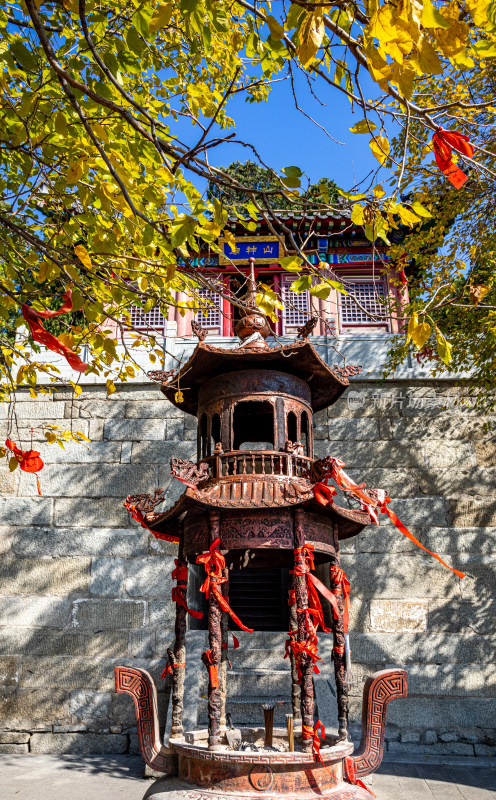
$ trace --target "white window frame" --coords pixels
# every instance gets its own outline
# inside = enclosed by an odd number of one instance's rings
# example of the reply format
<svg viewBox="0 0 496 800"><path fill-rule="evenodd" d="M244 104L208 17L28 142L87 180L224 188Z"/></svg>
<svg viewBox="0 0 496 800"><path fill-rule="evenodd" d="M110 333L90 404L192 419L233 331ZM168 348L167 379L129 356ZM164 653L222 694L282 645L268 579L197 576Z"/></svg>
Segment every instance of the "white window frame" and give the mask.
<svg viewBox="0 0 496 800"><path fill-rule="evenodd" d="M366 276L347 276L341 276L345 281L345 288L350 294L355 294L363 307L367 309L370 313L387 314L389 305L381 303L379 299L388 300L389 296L388 286L384 278L374 278ZM390 327L390 319L374 319L367 316L353 300L350 296L338 292L339 316L339 326L341 332L353 328L374 327L378 329L386 329L389 333ZM356 289L353 287L360 287L364 290L367 285L367 290L360 292L360 288Z"/></svg>
<svg viewBox="0 0 496 800"><path fill-rule="evenodd" d="M281 316L282 332L282 336L291 336L297 334L297 329L305 324L312 315L311 300L308 290L298 294L290 290L290 286L296 278L296 276L281 275L281 299L283 307Z"/></svg>

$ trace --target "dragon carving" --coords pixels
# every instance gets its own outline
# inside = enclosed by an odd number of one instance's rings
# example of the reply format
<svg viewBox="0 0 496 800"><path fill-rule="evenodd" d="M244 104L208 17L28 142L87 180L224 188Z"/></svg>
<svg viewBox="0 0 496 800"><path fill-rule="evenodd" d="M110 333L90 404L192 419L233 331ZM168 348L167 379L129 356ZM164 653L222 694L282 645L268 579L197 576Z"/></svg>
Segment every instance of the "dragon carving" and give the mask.
<svg viewBox="0 0 496 800"><path fill-rule="evenodd" d="M312 333L318 322L318 317L311 317L305 324L297 329L297 338L307 339Z"/></svg>
<svg viewBox="0 0 496 800"><path fill-rule="evenodd" d="M173 457L170 462L172 475L187 486L194 489L201 483L205 481L209 478L209 466L205 463L196 464L193 462Z"/></svg>
<svg viewBox="0 0 496 800"><path fill-rule="evenodd" d="M155 489L153 497L150 493L145 493L130 495L126 498L126 502L134 506L138 510L145 514L153 512L155 507L165 500L163 487L158 489Z"/></svg>
<svg viewBox="0 0 496 800"><path fill-rule="evenodd" d="M197 321L193 320L191 323L191 327L193 334L197 337L200 342L204 341L207 335L207 331L204 329L202 327Z"/></svg>
<svg viewBox="0 0 496 800"><path fill-rule="evenodd" d="M363 370L363 365L356 365L342 366L334 365L332 369L336 373L337 373L343 378L359 375Z"/></svg>

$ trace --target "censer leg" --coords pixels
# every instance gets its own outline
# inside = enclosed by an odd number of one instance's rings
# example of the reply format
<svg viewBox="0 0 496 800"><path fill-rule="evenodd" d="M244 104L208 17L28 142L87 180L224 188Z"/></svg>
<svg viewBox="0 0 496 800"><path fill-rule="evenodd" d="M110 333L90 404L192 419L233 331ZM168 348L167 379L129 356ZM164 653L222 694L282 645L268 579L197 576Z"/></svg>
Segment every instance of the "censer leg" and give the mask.
<svg viewBox="0 0 496 800"><path fill-rule="evenodd" d="M292 696L292 704L293 720L301 720L301 691L298 677L298 673L293 653L291 652L290 662L291 666ZM297 617L295 593L295 584L294 577L292 574L291 579L291 587L289 593L289 626L291 631L297 631Z"/></svg>
<svg viewBox="0 0 496 800"><path fill-rule="evenodd" d="M227 688L228 647L228 616L227 612L222 612L221 625L221 663L219 680L220 696L220 726L221 730L226 729L226 710ZM222 595L229 603L229 571L226 567L223 572L223 577L227 580L222 586Z"/></svg>
<svg viewBox="0 0 496 800"><path fill-rule="evenodd" d="M173 651L174 655L174 664L172 668L172 709L171 738L180 737L183 733L184 682L185 678L185 664L186 656L185 637L187 621L187 610L181 605L176 602L175 627L175 639ZM187 577L177 581L177 587L187 598ZM178 560L178 567L183 567L187 569L187 563L184 559L180 549Z"/></svg>
<svg viewBox="0 0 496 800"><path fill-rule="evenodd" d="M314 695L313 682L313 664L309 655L303 651L300 656L301 686L302 747L302 752L312 752L313 736ZM308 607L308 595L305 575L294 575L297 621L297 641L302 643L307 641L309 637L307 626L307 614L303 613ZM304 532L304 525L301 512L295 510L295 548L303 547L305 543Z"/></svg>
<svg viewBox="0 0 496 800"><path fill-rule="evenodd" d="M209 672L208 697L208 713L209 723L208 744L209 750L217 750L221 748L220 741L221 693L219 682L219 677L221 661L222 630L221 632L222 611L214 593L210 591L209 602L208 624L209 650L201 656ZM218 537L220 525L220 518L218 512L210 511L210 535L212 543Z"/></svg>
<svg viewBox="0 0 496 800"><path fill-rule="evenodd" d="M338 733L339 739L348 739L348 718L349 714L348 693L348 684L346 680L346 662L345 645L344 622L344 605L341 585L334 580L332 566L339 566L339 562L337 558L331 562L330 575L329 574L330 583L330 588L336 598L339 612L338 618L332 620L333 640L333 655L336 687L337 693L338 717Z"/></svg>

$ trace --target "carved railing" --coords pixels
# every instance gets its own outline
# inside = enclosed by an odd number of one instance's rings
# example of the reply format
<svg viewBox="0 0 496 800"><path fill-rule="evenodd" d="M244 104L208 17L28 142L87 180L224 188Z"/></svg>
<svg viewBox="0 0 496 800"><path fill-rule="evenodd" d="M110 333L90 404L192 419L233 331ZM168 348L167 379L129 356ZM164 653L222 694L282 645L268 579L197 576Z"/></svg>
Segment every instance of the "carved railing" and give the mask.
<svg viewBox="0 0 496 800"><path fill-rule="evenodd" d="M262 475L284 477L307 477L313 460L307 457L276 451L231 451L202 459L200 463L208 464L211 476L216 479L227 477L231 477L255 475Z"/></svg>

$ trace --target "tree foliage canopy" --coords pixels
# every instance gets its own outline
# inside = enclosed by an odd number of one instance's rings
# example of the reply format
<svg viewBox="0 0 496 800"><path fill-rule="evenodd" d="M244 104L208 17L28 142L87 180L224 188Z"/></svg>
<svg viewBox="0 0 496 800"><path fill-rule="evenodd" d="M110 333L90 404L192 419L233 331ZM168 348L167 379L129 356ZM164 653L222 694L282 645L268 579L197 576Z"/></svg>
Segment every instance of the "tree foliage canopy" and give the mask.
<svg viewBox="0 0 496 800"><path fill-rule="evenodd" d="M468 214L472 185L484 192L494 179L492 126L494 94L492 65L496 52L496 3L485 0L397 0L330 0L275 3L240 0L179 0L144 3L139 0L59 0L0 0L1 37L0 214L1 371L7 392L27 383L35 394L40 371L58 379L49 357L41 364L32 361L33 338L23 327L22 306L29 303L34 312L59 308L63 292L72 290L74 316L59 317L66 348L89 353L87 370L106 377L111 392L114 381L135 375L131 347L117 353L118 337L101 326L110 317L121 331L130 325L129 307L161 308L165 315L178 290L186 297L182 309L199 308L198 289L212 286L210 275L190 266L202 239L215 251L219 236L232 236L225 228L228 210L219 197L243 197L238 214L249 231L262 216L277 226L272 198L281 196L287 205L333 208L334 196L305 194L303 169L294 165L272 172L273 185L261 188L213 164L216 146L234 140L235 119L230 116L230 99L241 94L250 104L268 101L273 78L292 80L297 72L304 73L312 93L325 84L346 95L363 117L350 130L368 138L378 169L362 186L338 190L371 242L388 242L388 232L402 223L413 229L430 219L447 185L433 161L429 138L441 127L466 133L475 148L473 155L452 154L470 173L470 181L456 196ZM326 286L335 277L328 265L311 266L294 238L287 241L283 267L295 272L299 265L318 275ZM438 289L437 273L422 272L412 307L424 325L427 306ZM438 317L438 346L447 365L449 323ZM482 297L471 309L489 330L492 308ZM445 275L455 296L465 273L445 263ZM365 74L377 85L377 96L369 99L361 84ZM152 336L148 341L152 360L163 357ZM183 140L185 121L190 123L192 144ZM410 198L401 200L401 192L414 181ZM425 245L420 238L412 248L416 258ZM429 236L434 239L443 224L437 221ZM395 172L390 191L378 181L386 181ZM15 345L7 332L17 328ZM401 132L394 143L387 131ZM210 183L211 193L196 188ZM469 260L482 265L475 252ZM455 201L457 219L463 210Z"/></svg>

